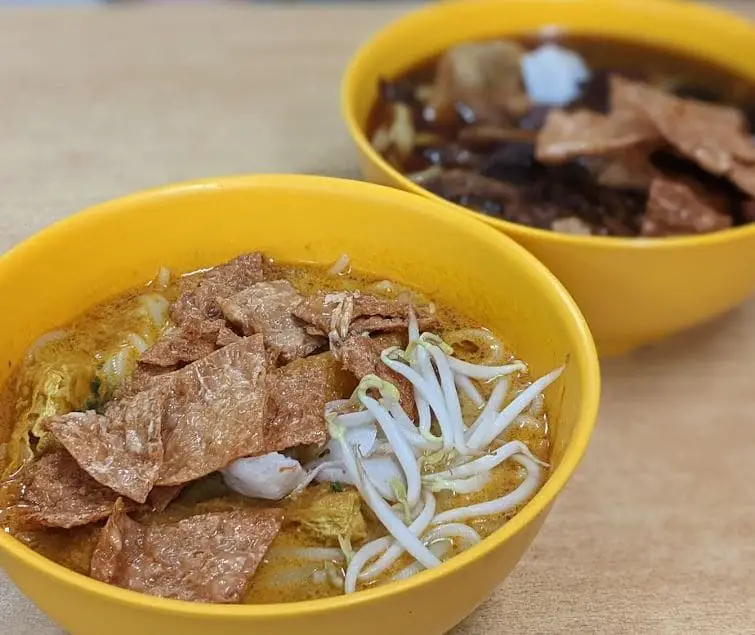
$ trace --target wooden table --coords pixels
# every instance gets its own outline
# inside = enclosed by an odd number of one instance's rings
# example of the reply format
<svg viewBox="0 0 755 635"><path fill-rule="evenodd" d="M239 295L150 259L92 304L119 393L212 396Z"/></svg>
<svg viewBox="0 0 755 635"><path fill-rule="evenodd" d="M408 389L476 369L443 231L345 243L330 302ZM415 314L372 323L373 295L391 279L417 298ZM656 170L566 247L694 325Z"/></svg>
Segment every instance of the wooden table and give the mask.
<svg viewBox="0 0 755 635"><path fill-rule="evenodd" d="M214 174L286 171L356 176L354 155L338 113L338 80L347 59L360 41L406 9L407 5L272 6L137 7L4 10L0 20L0 251L44 226L91 203L153 185ZM527 556L494 597L454 631L455 635L523 633L755 633L755 420L755 301L716 322L630 357L604 364L605 390L600 420L589 454ZM0 633L11 635L51 635L60 633L0 575Z"/></svg>

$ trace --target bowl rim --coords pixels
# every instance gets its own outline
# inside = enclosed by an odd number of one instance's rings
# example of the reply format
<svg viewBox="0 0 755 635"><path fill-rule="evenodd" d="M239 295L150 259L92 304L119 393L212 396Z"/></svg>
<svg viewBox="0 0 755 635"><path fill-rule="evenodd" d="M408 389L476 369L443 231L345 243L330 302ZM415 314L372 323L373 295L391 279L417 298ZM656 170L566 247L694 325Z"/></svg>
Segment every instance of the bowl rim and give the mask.
<svg viewBox="0 0 755 635"><path fill-rule="evenodd" d="M547 285L570 319L568 327L574 348L572 360L576 363L581 382L581 414L575 424L573 437L564 452L561 462L535 496L506 524L481 542L434 569L424 571L408 579L365 590L346 596L287 603L250 605L224 605L197 603L156 597L113 586L68 569L37 553L6 532L0 532L0 548L7 556L80 592L96 596L106 601L167 614L235 619L309 616L370 603L414 589L461 568L495 550L546 511L569 480L586 451L597 418L601 383L598 357L589 328L574 300L551 272L531 254L512 240L477 220L471 215L453 210L445 218L474 239L516 254L524 267L530 269ZM212 190L291 189L305 193L334 193L358 199L371 199L411 208L413 213L425 216L429 222L437 222L437 213L447 211L432 200L396 189L364 182L328 177L286 174L257 175L221 177L188 181L149 189L94 205L62 219L34 234L0 256L0 277L4 276L9 264L37 246L75 233L97 219L118 214L119 210L178 196L191 196L193 192Z"/></svg>
<svg viewBox="0 0 755 635"><path fill-rule="evenodd" d="M518 240L526 240L530 245L535 241L556 245L595 249L667 250L671 251L698 246L710 246L737 240L755 238L755 222L704 234L653 238L645 237L589 236L564 233L531 227L486 215L445 199L410 180L381 156L373 147L364 129L358 122L353 98L360 75L360 70L365 61L380 55L379 51L396 31L411 26L421 29L425 17L456 11L458 2L441 2L426 5L405 13L382 28L360 46L350 60L342 76L340 91L340 103L341 115L349 134L359 151L400 187L408 191L464 212ZM625 11L642 11L658 16L678 17L680 13L699 24L702 30L714 29L728 32L734 29L748 30L755 40L755 23L732 11L711 5L675 0L613 0L612 8L620 7ZM465 10L482 12L488 9L500 9L500 0L464 0ZM604 0L538 0L543 3L583 5L595 5L595 9L605 8ZM510 4L525 3L529 0L504 0ZM629 41L635 38L623 37ZM641 33L636 39L641 40Z"/></svg>

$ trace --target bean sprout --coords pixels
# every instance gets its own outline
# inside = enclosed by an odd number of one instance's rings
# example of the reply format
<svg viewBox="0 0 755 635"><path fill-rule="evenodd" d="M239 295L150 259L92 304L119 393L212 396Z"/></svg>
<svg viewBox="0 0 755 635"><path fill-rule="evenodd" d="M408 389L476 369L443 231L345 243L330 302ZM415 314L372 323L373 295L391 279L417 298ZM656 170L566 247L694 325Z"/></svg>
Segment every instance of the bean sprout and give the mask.
<svg viewBox="0 0 755 635"><path fill-rule="evenodd" d="M162 327L167 320L169 308L170 304L166 298L159 294L146 294L139 297L139 301L142 307L152 321L155 326Z"/></svg>
<svg viewBox="0 0 755 635"><path fill-rule="evenodd" d="M374 579L387 570L405 551L398 542L394 540L377 561L368 567L359 574L359 579L366 581ZM423 509L413 522L409 525L409 529L414 535L419 536L425 531L430 524L435 514L436 506L436 502L434 496L429 492L425 492L424 503Z"/></svg>
<svg viewBox="0 0 755 635"><path fill-rule="evenodd" d="M516 454L524 454L534 461L544 464L532 455L528 447L520 441L512 441L501 446L489 454L466 463L451 468L445 471L432 474L426 478L449 479L456 479L473 477L482 473L488 472Z"/></svg>
<svg viewBox="0 0 755 635"><path fill-rule="evenodd" d="M484 472L465 478L450 479L440 478L435 475L428 476L424 479L424 483L432 492L446 491L450 491L456 494L469 494L477 492L483 489L491 479L490 472Z"/></svg>
<svg viewBox="0 0 755 635"><path fill-rule="evenodd" d="M395 501L396 497L389 484L396 478L401 478L402 474L400 469L395 463L392 452L390 456L376 456L366 459L363 463L366 471L375 487L383 498L389 501ZM315 479L319 482L326 482L346 484L356 486L356 482L347 471L343 461L338 461L333 465L323 469L316 474Z"/></svg>
<svg viewBox="0 0 755 635"><path fill-rule="evenodd" d="M470 378L464 375L458 373L454 373L454 380L456 385L469 399L479 410L485 406L485 400Z"/></svg>
<svg viewBox="0 0 755 635"><path fill-rule="evenodd" d="M512 374L516 372L522 372L527 370L526 364L519 361L500 366L488 366L473 364L451 357L447 360L454 372L464 375L470 378L484 380L494 379L501 376Z"/></svg>
<svg viewBox="0 0 755 635"><path fill-rule="evenodd" d="M526 469L527 475L521 484L511 492L497 499L465 507L451 509L436 515L432 522L433 526L451 522L462 521L474 518L507 512L528 501L537 490L541 481L542 471L539 465L528 457L523 455L517 455L512 458Z"/></svg>
<svg viewBox="0 0 755 635"><path fill-rule="evenodd" d="M438 346L425 341L421 345L426 348L434 362L440 377L440 385L448 415L453 427L454 448L461 454L466 454L468 450L466 444L465 431L459 399L453 373L448 362L448 358Z"/></svg>
<svg viewBox="0 0 755 635"><path fill-rule="evenodd" d="M488 349L486 364L475 364L453 357L453 349L434 333L421 333L412 300L408 297L408 345L405 351L395 346L381 351L381 362L412 384L418 417L416 423L406 414L397 387L373 374L363 377L351 399L329 402L324 411L331 435L329 460L319 459L308 466L307 480L337 480L354 485L388 535L367 542L353 554L350 542L339 539L346 555L337 560L326 560L326 576L331 584L342 583L334 563L346 561L343 591L352 594L360 584L380 579L406 551L415 560L392 577L400 580L439 564L454 549L468 548L481 540L479 533L461 521L510 511L530 500L542 481L544 464L520 441L501 442L500 438L512 421L541 416L543 409L543 391L561 375L563 367L556 369L524 388L504 408L510 389L510 375L528 370L521 360L503 364L504 354L501 342L485 329L464 329L448 334L453 341L469 340L483 352ZM493 470L510 458L524 471L517 486L505 495L488 501L436 513L435 492L448 491L461 495L482 491L491 481ZM480 412L468 428L463 416L461 395L465 395ZM483 397L478 381L495 381L489 398ZM431 433L435 420L440 430L440 437Z"/></svg>
<svg viewBox="0 0 755 635"><path fill-rule="evenodd" d="M327 470L335 468L343 468L343 462L339 461L324 461L314 466L309 470L304 478L293 491L292 494L298 493L302 491L314 480L321 475L321 473Z"/></svg>
<svg viewBox="0 0 755 635"><path fill-rule="evenodd" d="M425 349L416 345L420 336L419 327L416 314L411 303L409 307L408 332L409 347L413 352L409 355L410 367L416 372L422 375L422 368L426 368L429 364L428 355ZM417 387L413 385L415 402L418 413L418 426L422 434L429 434L431 429L432 419L429 403L422 395Z"/></svg>
<svg viewBox="0 0 755 635"><path fill-rule="evenodd" d="M345 561L344 554L340 549L334 548L302 547L271 547L266 554L266 559L289 559L311 561L331 561L340 563Z"/></svg>
<svg viewBox="0 0 755 635"><path fill-rule="evenodd" d="M538 379L515 397L492 422L486 422L485 426L481 425L469 439L469 445L473 448L480 448L488 445L503 432L522 411L529 406L533 399L558 378L566 366L562 366Z"/></svg>
<svg viewBox="0 0 755 635"><path fill-rule="evenodd" d="M466 431L466 438L468 443L472 448L471 442L472 438L480 427L486 427L489 421L494 420L508 393L509 387L509 383L507 377L502 377L495 386L488 401L480 414L476 420Z"/></svg>
<svg viewBox="0 0 755 635"><path fill-rule="evenodd" d="M406 364L395 360L389 357L401 350L396 347L383 351L380 359L391 369L403 376L419 390L423 398L427 400L435 414L441 429L443 440L443 446L447 449L454 446L454 427L447 411L444 398L439 386L432 386L423 376Z"/></svg>
<svg viewBox="0 0 755 635"><path fill-rule="evenodd" d="M397 404L391 407L389 411L400 428L402 432L412 446L420 451L428 450L432 451L442 448L442 438L438 438L428 432L424 435L416 428L400 405L401 404Z"/></svg>
<svg viewBox="0 0 755 635"><path fill-rule="evenodd" d="M354 454L345 439L344 428L331 421L330 426L331 436L337 439L342 447L345 465L347 471L353 479L364 500L389 533L416 559L428 568L436 566L441 563L409 529L393 511L381 496L365 473L361 460Z"/></svg>
<svg viewBox="0 0 755 635"><path fill-rule="evenodd" d="M374 375L367 375L360 383L357 393L359 400L376 419L387 439L393 448L396 456L405 474L407 486L407 499L410 506L415 506L419 499L421 487L421 480L419 466L413 451L406 437L401 433L396 422L383 405L367 395L367 390L374 387L383 395L392 395L397 401L398 393L395 387Z"/></svg>

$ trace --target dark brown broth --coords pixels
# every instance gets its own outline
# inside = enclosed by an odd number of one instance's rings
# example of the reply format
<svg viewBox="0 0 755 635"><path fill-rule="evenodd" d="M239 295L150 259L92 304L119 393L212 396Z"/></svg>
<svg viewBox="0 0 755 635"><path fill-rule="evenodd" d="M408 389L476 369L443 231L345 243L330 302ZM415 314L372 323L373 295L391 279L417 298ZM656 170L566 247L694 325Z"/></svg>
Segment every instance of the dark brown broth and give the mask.
<svg viewBox="0 0 755 635"><path fill-rule="evenodd" d="M496 180L522 188L526 193L522 205L510 206L495 197L470 194L461 195L429 182L422 185L441 197L487 215L550 230L553 220L575 214L590 223L598 235L638 235L647 197L647 193L595 185L582 164L577 160L561 166L543 168L533 157L532 143L505 143L481 150L468 143L457 143L458 132L468 125L459 115L455 123L438 125L423 116L422 105L415 100L412 108L415 130L440 136L442 141L428 145L417 144L410 156L403 158L394 152L387 152L384 157L404 174L419 173L433 166L468 169ZM539 37L510 38L531 50L546 42L555 42L582 55L593 76L584 96L570 105L569 109L584 107L604 113L608 106L607 73L615 73L661 87L679 96L738 107L745 113L751 128L755 130L755 82L707 60L680 54L675 51L641 43L590 37L565 35L545 40ZM417 65L401 75L391 78L381 88L381 96L370 112L367 124L368 137L372 139L376 131L390 122L392 117L391 101L405 101L402 96L418 87L432 84L439 56ZM746 197L727 182L709 175L689 162L680 161L666 152L657 152L652 156L654 165L664 172L702 182L707 189L727 197L734 226L746 221L740 208ZM514 126L535 131L543 124L545 109L536 107ZM463 151L449 150L449 146L463 147Z"/></svg>

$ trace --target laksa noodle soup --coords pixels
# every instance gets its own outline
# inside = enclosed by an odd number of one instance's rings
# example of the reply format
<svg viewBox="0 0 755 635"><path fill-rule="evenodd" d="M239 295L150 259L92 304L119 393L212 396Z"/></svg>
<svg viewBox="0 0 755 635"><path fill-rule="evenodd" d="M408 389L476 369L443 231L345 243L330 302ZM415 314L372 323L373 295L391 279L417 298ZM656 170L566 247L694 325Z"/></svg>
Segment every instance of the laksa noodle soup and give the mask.
<svg viewBox="0 0 755 635"><path fill-rule="evenodd" d="M755 118L753 83L702 61L639 45L578 37L464 42L401 76L382 80L368 130L372 145L390 164L417 184L443 198L492 217L537 228L582 235L663 237L708 233L755 221L755 147L750 126Z"/></svg>
<svg viewBox="0 0 755 635"><path fill-rule="evenodd" d="M330 269L275 262L259 253L249 253L207 270L175 278L165 269L149 284L97 307L34 342L2 392L0 427L4 451L1 519L5 530L47 558L103 582L157 596L198 602L272 603L336 596L402 579L438 565L501 527L538 491L549 473L549 430L542 392L561 375L561 367L542 377L530 377L525 360L516 359L499 335L412 289L352 272L345 256Z"/></svg>

